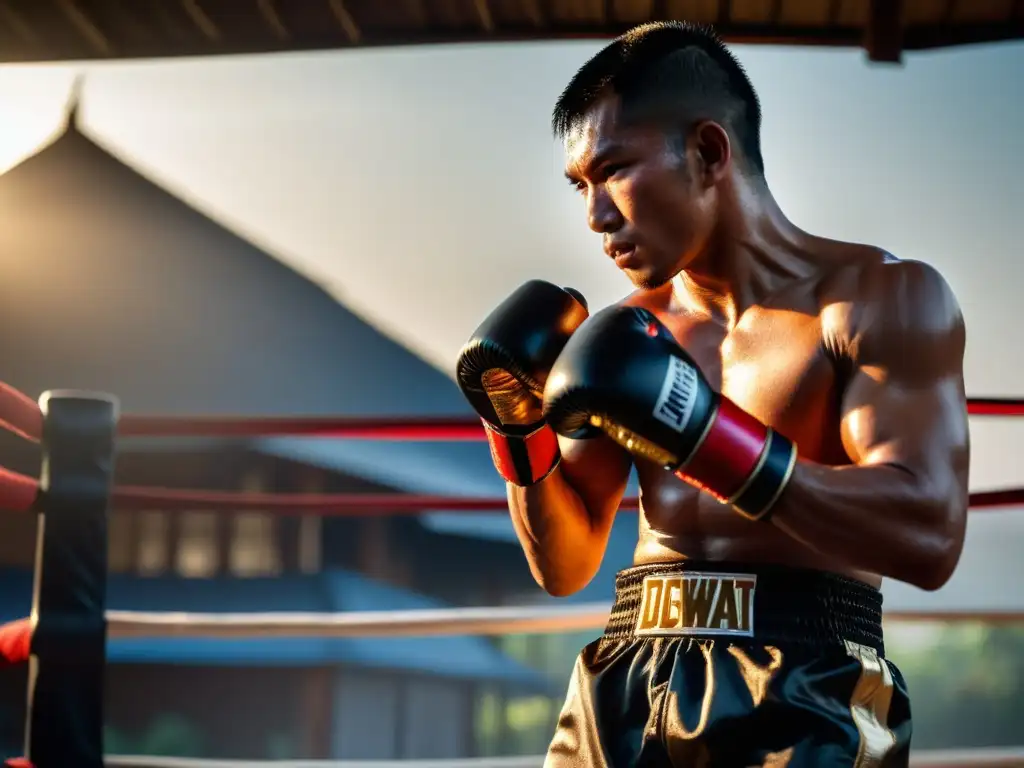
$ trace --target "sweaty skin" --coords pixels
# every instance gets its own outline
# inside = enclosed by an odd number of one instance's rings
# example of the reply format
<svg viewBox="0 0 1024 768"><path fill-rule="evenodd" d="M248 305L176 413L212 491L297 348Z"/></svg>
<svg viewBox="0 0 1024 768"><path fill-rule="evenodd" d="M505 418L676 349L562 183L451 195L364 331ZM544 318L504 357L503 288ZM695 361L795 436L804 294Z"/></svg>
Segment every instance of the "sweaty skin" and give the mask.
<svg viewBox="0 0 1024 768"><path fill-rule="evenodd" d="M697 362L714 388L797 443L801 460L769 523L749 521L660 467L635 458L608 439L560 440L564 460L553 474L532 488L508 487L512 519L536 580L550 593L563 596L582 589L598 570L633 461L637 465L642 501L635 563L699 560L781 564L843 573L876 586L887 576L927 589L939 589L951 576L962 550L966 519L969 441L962 368L965 334L961 311L948 285L934 269L919 262L899 260L877 248L828 240L801 231L785 219L763 181L752 180L740 170L725 129L704 122L673 146L662 131L624 123L614 99L602 99L567 143L567 176L586 198L589 226L605 236L606 251L639 289L622 303L651 309Z"/></svg>

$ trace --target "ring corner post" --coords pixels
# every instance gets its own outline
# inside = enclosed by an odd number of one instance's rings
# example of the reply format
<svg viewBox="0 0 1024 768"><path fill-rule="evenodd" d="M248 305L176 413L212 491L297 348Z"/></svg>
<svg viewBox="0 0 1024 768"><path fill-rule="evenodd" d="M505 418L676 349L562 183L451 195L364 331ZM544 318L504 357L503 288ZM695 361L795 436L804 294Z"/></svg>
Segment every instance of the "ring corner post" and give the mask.
<svg viewBox="0 0 1024 768"><path fill-rule="evenodd" d="M119 412L118 400L108 395L70 390L45 392L39 401L43 416L42 457L38 510L39 514L32 614L35 626L29 672L25 754L34 768L103 768L103 698L106 657L107 530Z"/></svg>

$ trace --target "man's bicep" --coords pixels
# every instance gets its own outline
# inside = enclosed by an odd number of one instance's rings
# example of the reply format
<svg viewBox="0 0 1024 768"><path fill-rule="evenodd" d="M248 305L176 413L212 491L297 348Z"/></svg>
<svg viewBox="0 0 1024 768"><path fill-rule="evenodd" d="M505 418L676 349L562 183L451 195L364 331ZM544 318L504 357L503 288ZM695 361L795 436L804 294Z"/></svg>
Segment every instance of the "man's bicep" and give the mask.
<svg viewBox="0 0 1024 768"><path fill-rule="evenodd" d="M578 495L593 517L596 525L610 525L625 493L632 464L630 455L620 446L604 435L582 441L559 436L559 444L562 455L560 467L563 477Z"/></svg>
<svg viewBox="0 0 1024 768"><path fill-rule="evenodd" d="M909 386L893 379L876 367L866 367L857 371L849 384L843 401L842 438L844 447L852 462L863 465L890 465L916 472L953 461L967 448L967 419L962 383L958 376L940 375L925 386Z"/></svg>
<svg viewBox="0 0 1024 768"><path fill-rule="evenodd" d="M842 439L849 457L858 464L893 464L916 472L965 468L969 442L963 375L965 336L962 315L948 285L933 269L919 263L906 262L885 267L887 283L873 303L876 310L867 326L857 330L852 358L853 374L844 394L842 412Z"/></svg>

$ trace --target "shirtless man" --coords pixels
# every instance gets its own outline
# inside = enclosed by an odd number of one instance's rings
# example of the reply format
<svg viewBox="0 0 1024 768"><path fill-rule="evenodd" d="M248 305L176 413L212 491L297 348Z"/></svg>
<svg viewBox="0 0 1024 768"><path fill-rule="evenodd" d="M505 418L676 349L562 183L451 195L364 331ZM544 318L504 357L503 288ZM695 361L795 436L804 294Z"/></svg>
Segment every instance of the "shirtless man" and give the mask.
<svg viewBox="0 0 1024 768"><path fill-rule="evenodd" d="M760 108L750 80L727 50L709 30L677 23L640 26L610 44L580 69L557 102L553 124L567 149L566 175L585 201L589 226L604 236L605 250L638 290L590 318L580 294L538 281L525 284L488 317L461 352L458 382L484 421L496 467L507 481L511 517L535 579L551 595L570 595L585 586L600 566L632 465L639 472L642 506L634 566L618 574L616 599L605 635L580 652L546 766L902 766L908 763L911 724L908 694L900 672L883 655L880 583L887 576L933 591L950 579L961 553L966 520L969 443L962 365L966 331L957 303L945 281L925 263L899 260L877 248L814 237L788 221L766 185L759 142Z"/></svg>

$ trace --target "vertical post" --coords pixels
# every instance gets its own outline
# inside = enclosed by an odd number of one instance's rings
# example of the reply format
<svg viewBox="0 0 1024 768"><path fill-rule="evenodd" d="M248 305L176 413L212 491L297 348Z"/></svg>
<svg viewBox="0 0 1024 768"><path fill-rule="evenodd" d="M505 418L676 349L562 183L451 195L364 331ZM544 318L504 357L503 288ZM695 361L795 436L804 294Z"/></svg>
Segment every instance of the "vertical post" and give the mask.
<svg viewBox="0 0 1024 768"><path fill-rule="evenodd" d="M865 28L864 47L867 52L869 60L873 62L901 63L903 48L903 30L904 0L869 0L868 16Z"/></svg>
<svg viewBox="0 0 1024 768"><path fill-rule="evenodd" d="M118 403L111 396L70 390L45 392L39 401L43 416L42 461L32 617L34 627L29 673L25 755L36 768L103 768L103 686L106 663L107 522L113 472Z"/></svg>

